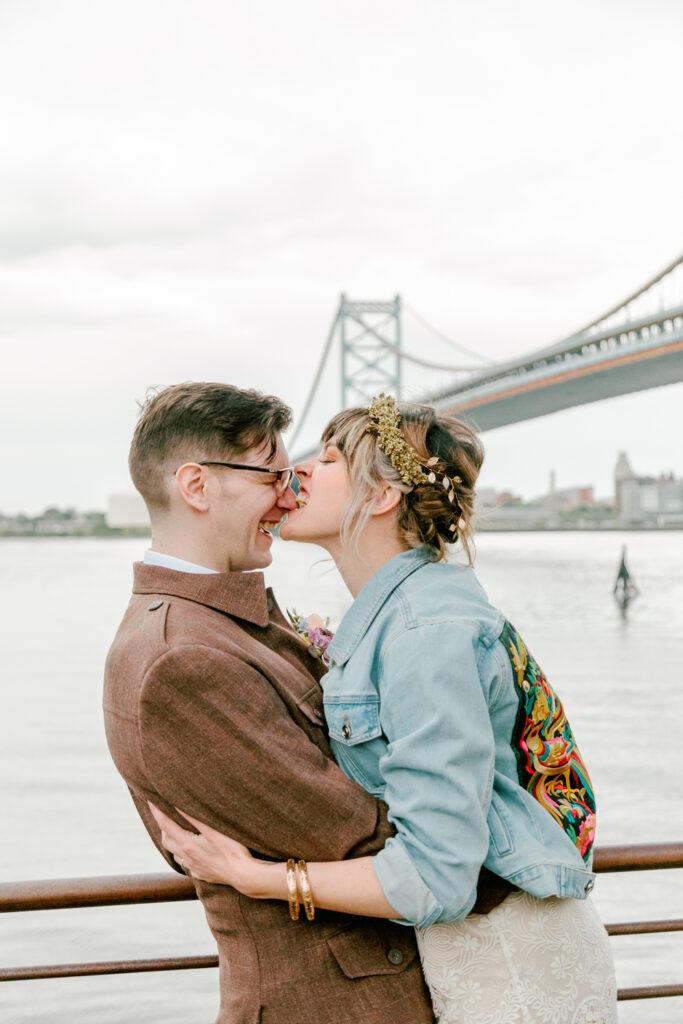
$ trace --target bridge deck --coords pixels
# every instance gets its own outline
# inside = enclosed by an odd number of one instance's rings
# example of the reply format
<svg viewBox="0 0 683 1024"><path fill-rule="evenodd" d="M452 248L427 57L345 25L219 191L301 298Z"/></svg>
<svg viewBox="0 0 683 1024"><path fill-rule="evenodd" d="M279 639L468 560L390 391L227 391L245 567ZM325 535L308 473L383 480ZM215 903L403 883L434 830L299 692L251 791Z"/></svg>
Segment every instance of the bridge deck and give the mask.
<svg viewBox="0 0 683 1024"><path fill-rule="evenodd" d="M568 408L638 391L683 381L683 331L679 331L662 345L634 346L608 357L586 358L578 366L571 363L533 370L501 380L495 390L489 386L466 388L449 396L441 396L434 402L441 410L466 418L482 431L530 419Z"/></svg>

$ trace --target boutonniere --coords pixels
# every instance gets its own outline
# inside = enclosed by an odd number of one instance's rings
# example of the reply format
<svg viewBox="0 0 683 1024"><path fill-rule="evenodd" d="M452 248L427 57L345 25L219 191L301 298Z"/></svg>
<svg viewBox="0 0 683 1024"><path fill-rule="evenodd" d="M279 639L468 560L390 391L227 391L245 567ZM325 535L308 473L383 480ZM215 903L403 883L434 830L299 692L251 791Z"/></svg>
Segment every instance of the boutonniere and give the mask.
<svg viewBox="0 0 683 1024"><path fill-rule="evenodd" d="M325 665L329 665L329 660L327 656L327 649L334 635L329 629L329 616L324 622L320 616L313 614L306 617L300 615L294 609L288 610L287 615L294 630L311 650L312 654L321 659Z"/></svg>

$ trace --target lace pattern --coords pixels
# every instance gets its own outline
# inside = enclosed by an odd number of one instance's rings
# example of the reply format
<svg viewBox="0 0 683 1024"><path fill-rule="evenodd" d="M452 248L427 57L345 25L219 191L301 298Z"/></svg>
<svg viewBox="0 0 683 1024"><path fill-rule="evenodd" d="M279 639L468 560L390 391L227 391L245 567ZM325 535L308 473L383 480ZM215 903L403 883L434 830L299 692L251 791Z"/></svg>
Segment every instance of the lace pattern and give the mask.
<svg viewBox="0 0 683 1024"><path fill-rule="evenodd" d="M615 975L607 934L590 900L550 898L539 900L524 892L515 892L488 915L474 915L461 922L416 929L423 970L432 995L438 1024L617 1024Z"/></svg>

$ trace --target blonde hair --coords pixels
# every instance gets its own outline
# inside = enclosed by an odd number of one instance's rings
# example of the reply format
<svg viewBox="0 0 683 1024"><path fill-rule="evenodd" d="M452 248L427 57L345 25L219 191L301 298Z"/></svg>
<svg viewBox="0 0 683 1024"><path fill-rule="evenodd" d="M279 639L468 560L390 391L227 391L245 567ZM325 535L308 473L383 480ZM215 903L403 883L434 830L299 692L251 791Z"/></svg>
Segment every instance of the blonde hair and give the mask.
<svg viewBox="0 0 683 1024"><path fill-rule="evenodd" d="M433 549L435 561L445 560L447 544L460 543L469 565L473 564L474 545L472 523L476 481L483 461L484 451L480 440L471 428L455 417L441 416L430 406L400 403L398 407L401 417L399 427L407 444L414 450L420 463L435 479L412 486L403 481L399 472L379 445L377 436L366 429L373 423L366 408L353 408L342 411L331 420L323 432L321 443L337 446L346 459L351 486L351 497L342 520L341 535L344 541L357 539L367 522L379 490L388 483L403 492L398 507L397 526L401 537L412 549L426 544ZM454 501L450 501L442 480L446 476L453 482Z"/></svg>

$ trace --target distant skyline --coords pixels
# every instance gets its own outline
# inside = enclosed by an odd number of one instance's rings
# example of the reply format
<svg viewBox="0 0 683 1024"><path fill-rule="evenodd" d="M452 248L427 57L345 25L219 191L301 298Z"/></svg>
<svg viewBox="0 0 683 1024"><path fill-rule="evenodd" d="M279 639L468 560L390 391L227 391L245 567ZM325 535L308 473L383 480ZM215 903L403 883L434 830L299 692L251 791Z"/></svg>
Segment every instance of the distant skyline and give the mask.
<svg viewBox="0 0 683 1024"><path fill-rule="evenodd" d="M508 359L565 337L641 284L683 250L679 65L683 8L677 0L579 0L570 6L485 0L475 5L451 0L343 0L227 5L218 0L150 1L11 0L0 7L0 83L4 98L0 202L0 333L3 358L0 385L0 512L37 514L49 505L104 508L109 494L130 489L125 459L138 408L147 388L190 379L224 380L278 394L300 411L342 290L355 298L391 298L396 292L443 333L493 360ZM610 496L617 453L625 449L637 473L683 472L683 384L572 409L487 433L482 485L533 497L545 491L553 469L559 486L594 484L597 497ZM339 403L339 380L329 379L310 426L310 441ZM425 356L425 334L406 317L405 348ZM442 362L453 350L434 342L428 356Z"/></svg>
<svg viewBox="0 0 683 1024"><path fill-rule="evenodd" d="M551 479L554 473L554 490L590 488L594 489L594 500L598 503L602 501L611 501L616 498L614 478L615 459L609 491L598 493L595 483L590 480L572 481L558 480L557 470L550 468L546 486L536 493L523 494L519 489L498 486L489 480L482 473L477 488L493 490L497 493L509 492L516 497L522 497L527 501L547 496L551 493L553 481ZM130 492L131 495L135 493L132 483L121 492L111 492L101 507L77 507L72 501L59 504L55 502L48 502L41 509L26 513L24 509L17 513L9 513L10 516L24 514L34 517L39 516L49 508L57 508L61 511L72 509L79 513L107 511L108 499ZM678 473L673 469L654 469L643 466L633 470L636 476L658 478L672 473L676 479L683 479L683 473ZM0 509L0 516L9 514L5 510Z"/></svg>

